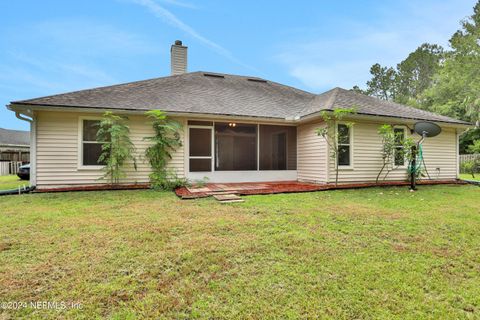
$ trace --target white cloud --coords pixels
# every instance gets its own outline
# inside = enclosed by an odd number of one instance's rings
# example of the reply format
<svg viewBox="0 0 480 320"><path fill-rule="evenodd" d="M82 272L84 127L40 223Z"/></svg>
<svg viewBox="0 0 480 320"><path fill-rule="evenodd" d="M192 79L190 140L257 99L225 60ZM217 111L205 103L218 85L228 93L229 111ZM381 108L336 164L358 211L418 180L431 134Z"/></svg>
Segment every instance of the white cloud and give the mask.
<svg viewBox="0 0 480 320"><path fill-rule="evenodd" d="M190 9L197 9L197 6L193 4L186 2L174 0L160 0L161 2L172 5L180 7L182 7Z"/></svg>
<svg viewBox="0 0 480 320"><path fill-rule="evenodd" d="M371 65L378 62L383 65L394 66L424 42L435 43L447 46L449 37L459 28L459 21L469 14L473 5L470 1L442 3L425 1L413 2L400 2L398 10L379 8L380 19L366 23L359 23L355 21L340 21L331 28L336 28L334 38L327 32L316 30L310 30L313 35L307 36L298 35L301 40L290 41L281 45L278 53L275 57L278 62L287 68L289 74L299 80L311 89L322 91L338 86L350 89L354 85L363 86L370 76L369 71Z"/></svg>
<svg viewBox="0 0 480 320"><path fill-rule="evenodd" d="M224 57L237 64L249 69L257 71L256 69L244 63L239 60L228 50L219 44L205 37L198 32L193 28L181 20L171 12L158 4L158 3L152 0L131 0L135 3L145 7L157 17L166 23L188 34L219 54Z"/></svg>

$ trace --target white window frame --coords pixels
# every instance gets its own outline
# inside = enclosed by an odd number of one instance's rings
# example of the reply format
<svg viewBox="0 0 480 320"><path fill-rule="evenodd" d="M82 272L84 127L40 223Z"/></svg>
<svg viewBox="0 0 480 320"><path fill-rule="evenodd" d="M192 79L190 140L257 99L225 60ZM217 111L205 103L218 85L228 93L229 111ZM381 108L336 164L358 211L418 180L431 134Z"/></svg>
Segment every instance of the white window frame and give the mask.
<svg viewBox="0 0 480 320"><path fill-rule="evenodd" d="M83 162L83 144L86 143L93 143L93 141L83 141L83 122L86 120L93 120L98 121L103 119L101 117L91 116L80 116L78 120L78 161L77 168L80 170L100 170L104 168L104 166L102 165L84 165Z"/></svg>
<svg viewBox="0 0 480 320"><path fill-rule="evenodd" d="M403 165L397 165L395 162L396 156L396 152L397 146L396 144L393 153L393 167L396 168L403 168L407 167L407 162L404 156L404 161ZM407 131L405 127L397 126L393 126L394 134L396 137L395 130L403 130L404 138L405 140L407 137ZM403 146L402 147L403 149Z"/></svg>
<svg viewBox="0 0 480 320"><path fill-rule="evenodd" d="M190 160L193 159L210 159L211 161L211 170L209 171L194 171L194 173L208 172L212 172L215 171L214 168L214 156L213 156L215 152L214 137L214 123L212 122L213 126L201 125L189 125L187 126L188 142L187 151L186 149L187 155L187 172L191 174L190 167ZM202 129L209 129L211 132L211 155L209 156L190 156L190 145L191 141L190 136L190 130L191 128Z"/></svg>
<svg viewBox="0 0 480 320"><path fill-rule="evenodd" d="M350 147L349 150L349 154L350 164L348 165L344 165L338 164L338 169L341 170L351 170L354 168L353 151L353 136L354 132L353 125L349 127L349 143L347 144L340 144L338 140L339 136L338 134L339 130L338 129L339 125L345 125L349 126L347 122L336 122L335 127L336 132L337 132L336 136L337 142L336 140L338 150L341 145L347 145ZM338 162L338 153L337 153L335 161Z"/></svg>

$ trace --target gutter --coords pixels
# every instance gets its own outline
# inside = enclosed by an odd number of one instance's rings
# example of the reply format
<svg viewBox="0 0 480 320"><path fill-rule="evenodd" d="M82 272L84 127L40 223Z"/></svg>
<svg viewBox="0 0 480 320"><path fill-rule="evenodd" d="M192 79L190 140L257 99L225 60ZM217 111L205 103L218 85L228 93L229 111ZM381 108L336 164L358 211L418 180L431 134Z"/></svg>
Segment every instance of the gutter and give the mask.
<svg viewBox="0 0 480 320"><path fill-rule="evenodd" d="M431 120L419 118L411 118L398 116L380 115L365 113L356 112L358 113L349 115L344 118L349 119L369 120L383 122L383 121L391 123L393 119L401 119L402 123L409 124L413 124L419 121L424 121L433 122L443 126L466 129L474 126L475 125L467 122L453 122L438 120ZM303 120L311 120L315 119L320 118L320 112L325 111L329 112L333 112L333 110L322 110L322 111L311 114L300 118L300 122Z"/></svg>
<svg viewBox="0 0 480 320"><path fill-rule="evenodd" d="M63 106L23 104L20 104L13 103L7 106L8 109L15 112L18 110L45 111L83 112L100 113L111 111L120 114L137 114L144 115L145 112L153 110L151 109L138 109L134 110L130 109L106 108L94 108L78 106ZM188 117L193 118L220 119L231 118L255 121L261 119L267 121L283 123L296 123L297 118L281 117L251 116L230 114L226 113L207 113L185 112L179 112L164 110L163 111L172 117Z"/></svg>
<svg viewBox="0 0 480 320"><path fill-rule="evenodd" d="M162 110L170 116L204 118L220 118L231 117L237 119L255 120L262 119L283 123L302 123L319 118L322 111L333 112L333 110L327 109L303 116L274 117L238 115L225 113L207 113L185 112L181 112ZM17 113L17 110L22 109L31 112L38 110L57 110L69 112L90 112L99 113L107 111L114 111L121 114L142 114L153 109L136 109L100 108L79 106L57 105L42 105L20 102L12 102L7 108ZM358 112L348 117L362 119L373 119L379 121L386 121L390 122L394 119L402 119L406 123L414 123L417 121L429 121L457 128L466 128L471 127L475 124L464 122L453 122L438 120L430 120L422 118L413 118L397 116L381 115Z"/></svg>
<svg viewBox="0 0 480 320"><path fill-rule="evenodd" d="M6 107L10 110L15 112L15 116L20 120L29 122L30 126L30 186L27 192L34 191L36 184L36 151L37 147L36 134L36 123L34 115L34 111L30 108L31 109L20 110L16 110L11 104Z"/></svg>

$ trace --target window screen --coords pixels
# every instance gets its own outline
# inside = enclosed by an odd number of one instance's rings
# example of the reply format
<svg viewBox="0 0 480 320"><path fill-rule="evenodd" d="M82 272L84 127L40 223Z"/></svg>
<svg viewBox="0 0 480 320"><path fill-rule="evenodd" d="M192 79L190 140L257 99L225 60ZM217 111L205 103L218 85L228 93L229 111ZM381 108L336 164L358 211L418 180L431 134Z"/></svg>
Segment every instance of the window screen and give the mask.
<svg viewBox="0 0 480 320"><path fill-rule="evenodd" d="M257 170L257 126L255 125L234 123L215 123L215 170L221 171L234 170Z"/></svg>
<svg viewBox="0 0 480 320"><path fill-rule="evenodd" d="M87 166L94 166L103 165L106 163L98 161L102 151L102 143L97 141L96 136L99 129L100 120L83 120L82 137L82 165Z"/></svg>
<svg viewBox="0 0 480 320"><path fill-rule="evenodd" d="M405 137L405 130L402 128L394 128L395 140L395 145L394 158L394 162L395 166L403 166L405 163L405 156L404 151L403 144Z"/></svg>
<svg viewBox="0 0 480 320"><path fill-rule="evenodd" d="M343 124L338 124L338 157L337 161L339 166L350 166L351 162L350 155L351 152L350 147L351 149L350 136L351 134L350 129L347 125Z"/></svg>
<svg viewBox="0 0 480 320"><path fill-rule="evenodd" d="M200 172L211 171L212 161L212 128L189 128L189 168L190 172Z"/></svg>

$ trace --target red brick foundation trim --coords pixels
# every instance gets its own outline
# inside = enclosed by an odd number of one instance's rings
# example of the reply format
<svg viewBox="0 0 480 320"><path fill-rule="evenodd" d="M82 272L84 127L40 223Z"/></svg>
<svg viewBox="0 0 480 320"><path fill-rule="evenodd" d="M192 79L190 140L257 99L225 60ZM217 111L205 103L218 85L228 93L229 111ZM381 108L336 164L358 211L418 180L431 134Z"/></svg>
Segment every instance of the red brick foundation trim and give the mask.
<svg viewBox="0 0 480 320"><path fill-rule="evenodd" d="M266 184L270 187L266 189L248 189L235 191L235 193L242 195L268 194L285 193L307 192L328 190L343 189L365 188L383 186L408 186L410 182L400 181L390 181L377 184L373 182L369 183L363 183L341 184L337 186L333 184L320 184L306 183L294 181L283 181L279 182L268 182L258 183L264 185ZM150 189L150 183L141 183L139 184L128 184L114 185L106 184L88 185L66 186L53 188L43 187L37 188L34 193L57 192L86 191L119 190ZM186 199L206 197L211 195L207 193L190 193L187 188L182 187L175 190L175 194L181 198ZM419 185L459 184L466 184L465 181L451 179L453 180L421 180L416 183ZM237 186L246 185L251 185L256 183L233 183L225 185L233 185Z"/></svg>
<svg viewBox="0 0 480 320"><path fill-rule="evenodd" d="M68 186L52 188L48 188L43 187L36 189L35 192L43 193L44 192L59 192L82 191L90 191L113 190L122 190L145 189L150 189L150 183L143 183L141 184L123 184L119 185L101 184L98 185Z"/></svg>

